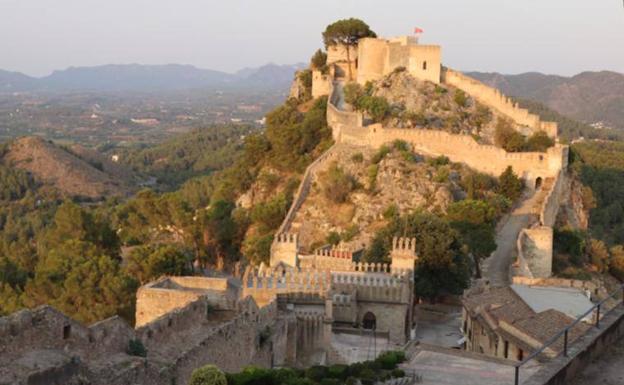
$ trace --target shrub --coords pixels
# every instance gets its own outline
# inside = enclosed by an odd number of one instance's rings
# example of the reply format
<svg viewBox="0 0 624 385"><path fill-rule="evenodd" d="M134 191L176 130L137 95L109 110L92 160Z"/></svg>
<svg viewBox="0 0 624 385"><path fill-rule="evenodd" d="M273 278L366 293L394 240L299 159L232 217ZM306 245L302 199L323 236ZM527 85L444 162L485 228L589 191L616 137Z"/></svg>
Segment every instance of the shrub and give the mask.
<svg viewBox="0 0 624 385"><path fill-rule="evenodd" d="M450 159L447 157L442 155L435 158L428 159L427 163L431 166L436 167L440 166L447 165L450 163Z"/></svg>
<svg viewBox="0 0 624 385"><path fill-rule="evenodd" d="M620 281L624 281L624 246L619 245L612 248L611 251L612 257L609 266L609 270L612 275Z"/></svg>
<svg viewBox="0 0 624 385"><path fill-rule="evenodd" d="M365 95L365 91L359 84L354 82L350 82L345 85L343 89L344 94L345 102L353 106L357 110L361 109L360 103L360 99Z"/></svg>
<svg viewBox="0 0 624 385"><path fill-rule="evenodd" d="M383 121L388 115L390 111L390 105L386 98L378 96L364 96L360 98L358 103L361 107L361 109L365 110L371 117L374 121L378 123Z"/></svg>
<svg viewBox="0 0 624 385"><path fill-rule="evenodd" d="M591 259L592 264L596 267L599 272L604 272L608 266L608 262L610 257L609 252L604 242L600 240L595 239L591 239L588 246L588 253Z"/></svg>
<svg viewBox="0 0 624 385"><path fill-rule="evenodd" d="M468 106L468 98L465 92L459 89L458 88L455 92L454 96L454 100L457 105L462 108L464 108Z"/></svg>
<svg viewBox="0 0 624 385"><path fill-rule="evenodd" d="M446 94L448 91L449 90L439 85L436 85L435 88L435 93L439 95Z"/></svg>
<svg viewBox="0 0 624 385"><path fill-rule="evenodd" d="M360 152L357 153L351 156L351 160L355 163L362 163L364 159L363 154Z"/></svg>
<svg viewBox="0 0 624 385"><path fill-rule="evenodd" d="M345 379L348 374L348 365L336 364L331 366L328 369L328 376L333 378L340 379Z"/></svg>
<svg viewBox="0 0 624 385"><path fill-rule="evenodd" d="M389 351L381 354L377 357L375 361L380 365L382 369L389 370L395 369L398 364L405 361L405 356L404 352L400 351Z"/></svg>
<svg viewBox="0 0 624 385"><path fill-rule="evenodd" d="M396 378L400 378L405 377L405 372L402 370L397 368L397 369L392 370L392 377Z"/></svg>
<svg viewBox="0 0 624 385"><path fill-rule="evenodd" d="M313 69L317 69L318 70L323 68L326 66L327 58L327 53L326 53L320 49L318 49L312 57L311 60L311 64Z"/></svg>
<svg viewBox="0 0 624 385"><path fill-rule="evenodd" d="M318 366L312 366L309 368L305 370L305 377L317 382L318 382L327 377L328 377L328 368L324 366L316 365Z"/></svg>
<svg viewBox="0 0 624 385"><path fill-rule="evenodd" d="M128 345L127 354L132 355L130 356L146 357L147 355L147 351L145 347L140 339L130 339Z"/></svg>
<svg viewBox="0 0 624 385"><path fill-rule="evenodd" d="M388 146L384 145L379 148L379 149L375 155L371 158L371 163L376 164L378 164L385 156L391 152L391 150Z"/></svg>
<svg viewBox="0 0 624 385"><path fill-rule="evenodd" d="M397 139L393 143L393 148L400 151L409 151L410 149L409 145L406 141Z"/></svg>
<svg viewBox="0 0 624 385"><path fill-rule="evenodd" d="M196 369L193 371L188 385L227 385L228 383L227 379L224 373L217 367L213 365L207 365Z"/></svg>
<svg viewBox="0 0 624 385"><path fill-rule="evenodd" d="M553 139L548 136L545 131L538 131L529 137L526 143L526 150L529 151L544 152L555 144Z"/></svg>
<svg viewBox="0 0 624 385"><path fill-rule="evenodd" d="M398 217L400 213L399 208L395 203L391 204L384 210L383 215L384 218L389 220Z"/></svg>
<svg viewBox="0 0 624 385"><path fill-rule="evenodd" d="M367 171L368 181L368 189L369 191L373 191L375 189L376 185L376 181L378 173L379 168L378 164L373 164L368 167Z"/></svg>
<svg viewBox="0 0 624 385"><path fill-rule="evenodd" d="M347 228L342 234L340 237L342 241L348 242L352 240L357 236L360 232L359 228L357 224L353 224Z"/></svg>
<svg viewBox="0 0 624 385"><path fill-rule="evenodd" d="M496 127L494 136L495 144L509 152L520 152L524 150L526 146L526 142L524 136L515 130L514 129L511 122L505 119L500 119L499 117Z"/></svg>
<svg viewBox="0 0 624 385"><path fill-rule="evenodd" d="M586 244L586 236L581 230L567 229L554 229L554 244L556 253L564 254L569 256L569 261L575 266L580 267L585 263L584 256Z"/></svg>
<svg viewBox="0 0 624 385"><path fill-rule="evenodd" d="M439 183L443 183L447 182L450 174L450 170L447 166L443 166L438 168L437 172L433 179L434 182Z"/></svg>
<svg viewBox="0 0 624 385"><path fill-rule="evenodd" d="M340 243L341 239L340 235L336 231L332 231L327 235L326 240L327 243L332 245L336 245Z"/></svg>
<svg viewBox="0 0 624 385"><path fill-rule="evenodd" d="M349 195L356 187L356 182L353 176L347 173L334 162L322 177L323 189L325 197L330 200L336 203L344 203L347 199Z"/></svg>
<svg viewBox="0 0 624 385"><path fill-rule="evenodd" d="M513 171L512 167L508 166L506 170L499 176L499 181L498 192L509 199L512 202L519 198L522 192L524 185L522 181Z"/></svg>

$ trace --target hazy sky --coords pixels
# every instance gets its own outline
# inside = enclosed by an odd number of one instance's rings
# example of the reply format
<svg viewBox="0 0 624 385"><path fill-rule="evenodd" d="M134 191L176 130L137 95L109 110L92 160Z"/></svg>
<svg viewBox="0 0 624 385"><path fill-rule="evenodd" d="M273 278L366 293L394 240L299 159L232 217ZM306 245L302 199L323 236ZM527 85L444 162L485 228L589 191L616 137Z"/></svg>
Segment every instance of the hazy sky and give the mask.
<svg viewBox="0 0 624 385"><path fill-rule="evenodd" d="M233 72L245 66L256 66L271 62L285 64L306 61L321 44L321 32L328 23L344 17L362 17L380 36L409 35L417 25L425 30L421 42L443 45L443 63L457 69L516 73L532 71L570 75L586 70L609 69L624 73L624 6L620 0L288 0L0 0L0 68L39 76L70 66L87 66L114 63L132 63L153 64L178 63Z"/></svg>

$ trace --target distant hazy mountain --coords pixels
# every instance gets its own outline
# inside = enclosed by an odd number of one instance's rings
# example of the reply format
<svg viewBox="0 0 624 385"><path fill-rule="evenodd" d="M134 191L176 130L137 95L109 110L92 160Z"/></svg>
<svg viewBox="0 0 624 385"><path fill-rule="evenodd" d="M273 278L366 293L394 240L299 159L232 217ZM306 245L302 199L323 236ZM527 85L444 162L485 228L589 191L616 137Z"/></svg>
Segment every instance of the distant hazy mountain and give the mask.
<svg viewBox="0 0 624 385"><path fill-rule="evenodd" d="M65 70L55 71L49 76L38 78L30 77L23 74L14 72L0 71L0 92L37 91L148 91L161 91L206 88L257 88L277 90L288 88L295 72L302 65L281 65L269 64L256 68L247 68L234 74L212 70L202 69L189 65L170 64L166 65L149 65L129 64L127 65L107 65L92 67L71 67Z"/></svg>
<svg viewBox="0 0 624 385"><path fill-rule="evenodd" d="M496 73L485 73L473 72L468 75L499 89L507 95L538 101L562 114L587 123L603 122L608 125L617 128L624 129L624 74L606 71L600 72L584 72L572 77L566 77L536 73L528 73L517 75L504 75Z"/></svg>
<svg viewBox="0 0 624 385"><path fill-rule="evenodd" d="M16 72L12 72L0 70L0 92L10 92L19 91L30 90L36 87L36 79L30 77L20 73Z"/></svg>

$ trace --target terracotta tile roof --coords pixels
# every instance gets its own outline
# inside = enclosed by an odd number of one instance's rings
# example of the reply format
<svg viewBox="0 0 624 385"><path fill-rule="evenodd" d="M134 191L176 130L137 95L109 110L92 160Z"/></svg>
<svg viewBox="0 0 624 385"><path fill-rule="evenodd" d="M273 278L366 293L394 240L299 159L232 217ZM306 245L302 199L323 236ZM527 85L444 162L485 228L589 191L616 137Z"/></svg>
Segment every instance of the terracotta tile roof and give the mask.
<svg viewBox="0 0 624 385"><path fill-rule="evenodd" d="M562 329L573 323L574 319L557 310L551 309L537 313L528 306L516 292L509 287L502 288L490 288L478 293L472 294L464 298L463 303L466 310L487 329L490 329L504 338L513 341L518 346L528 351L534 350L533 344L521 338L522 333L541 344L546 342ZM585 333L590 326L580 323L570 331L569 342L573 341ZM552 345L551 349L557 352L563 350L563 337ZM517 330L517 335L500 327L500 322L504 322Z"/></svg>

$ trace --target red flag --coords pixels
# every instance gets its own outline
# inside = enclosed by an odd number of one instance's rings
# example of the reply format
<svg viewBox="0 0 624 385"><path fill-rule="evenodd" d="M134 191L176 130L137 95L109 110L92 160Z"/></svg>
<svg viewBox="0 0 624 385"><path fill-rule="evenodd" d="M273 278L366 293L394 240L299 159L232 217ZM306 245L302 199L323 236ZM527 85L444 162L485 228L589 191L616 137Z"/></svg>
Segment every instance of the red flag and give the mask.
<svg viewBox="0 0 624 385"><path fill-rule="evenodd" d="M420 28L416 27L414 31L415 34L420 34L424 32L425 31Z"/></svg>

